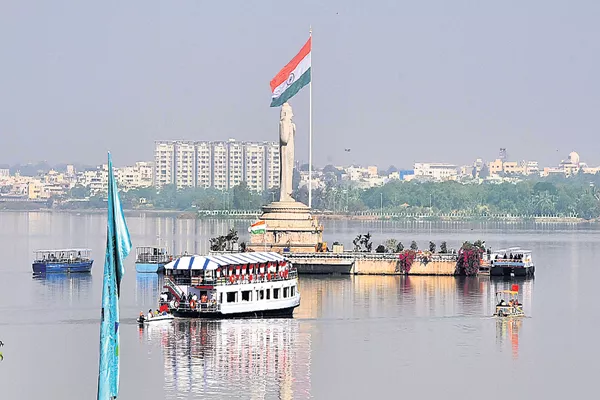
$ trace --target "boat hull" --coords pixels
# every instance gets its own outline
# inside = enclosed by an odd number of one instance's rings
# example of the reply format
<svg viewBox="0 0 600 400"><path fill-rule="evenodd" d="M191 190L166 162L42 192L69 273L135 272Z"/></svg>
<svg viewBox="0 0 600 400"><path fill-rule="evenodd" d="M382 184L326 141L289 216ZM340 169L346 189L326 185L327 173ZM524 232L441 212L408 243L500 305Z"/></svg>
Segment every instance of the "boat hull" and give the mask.
<svg viewBox="0 0 600 400"><path fill-rule="evenodd" d="M238 312L236 313L224 314L220 312L202 312L195 310L173 310L172 313L176 318L189 318L212 319L238 319L261 318L289 318L293 317L293 312L297 305L285 308L264 310Z"/></svg>
<svg viewBox="0 0 600 400"><path fill-rule="evenodd" d="M33 273L36 274L61 273L88 273L92 270L93 260L83 262L61 263L33 263L32 265Z"/></svg>
<svg viewBox="0 0 600 400"><path fill-rule="evenodd" d="M164 263L137 263L135 264L136 268L136 272L139 273L158 273L164 271Z"/></svg>

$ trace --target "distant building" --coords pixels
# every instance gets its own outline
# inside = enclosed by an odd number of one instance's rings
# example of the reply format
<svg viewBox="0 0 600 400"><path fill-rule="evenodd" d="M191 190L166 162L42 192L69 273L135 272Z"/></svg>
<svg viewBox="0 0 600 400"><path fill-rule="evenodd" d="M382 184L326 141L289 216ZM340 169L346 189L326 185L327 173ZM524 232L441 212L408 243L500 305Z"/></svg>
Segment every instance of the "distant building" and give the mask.
<svg viewBox="0 0 600 400"><path fill-rule="evenodd" d="M221 190L228 190L238 185L243 181L247 183L250 190L261 192L279 185L279 145L274 142L239 142L232 139L226 141L155 141L155 185L159 187L169 184L175 184L177 188L192 187L215 188Z"/></svg>
<svg viewBox="0 0 600 400"><path fill-rule="evenodd" d="M414 163L414 172L415 178L420 179L424 178L439 181L456 180L458 173L458 166L453 164L441 163Z"/></svg>

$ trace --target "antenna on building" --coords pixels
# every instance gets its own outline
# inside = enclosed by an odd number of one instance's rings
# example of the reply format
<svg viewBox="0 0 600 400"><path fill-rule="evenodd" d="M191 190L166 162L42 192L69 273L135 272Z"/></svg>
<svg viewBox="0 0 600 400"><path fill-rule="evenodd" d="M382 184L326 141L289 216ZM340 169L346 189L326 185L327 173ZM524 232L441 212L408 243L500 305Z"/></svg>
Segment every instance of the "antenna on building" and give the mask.
<svg viewBox="0 0 600 400"><path fill-rule="evenodd" d="M499 155L499 159L503 162L505 162L507 159L507 155L506 148L500 148Z"/></svg>

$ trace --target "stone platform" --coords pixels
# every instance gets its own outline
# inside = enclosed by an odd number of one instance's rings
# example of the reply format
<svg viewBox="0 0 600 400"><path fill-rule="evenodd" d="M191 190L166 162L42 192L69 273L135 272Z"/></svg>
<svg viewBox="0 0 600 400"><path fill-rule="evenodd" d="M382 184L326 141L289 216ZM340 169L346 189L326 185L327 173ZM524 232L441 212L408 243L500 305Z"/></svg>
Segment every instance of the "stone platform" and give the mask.
<svg viewBox="0 0 600 400"><path fill-rule="evenodd" d="M316 252L316 247L322 240L323 227L318 222L317 218L311 215L310 208L302 203L294 201L278 201L265 206L262 209L263 213L259 219L265 221L267 226L267 231L264 235L258 234L251 235L249 249L255 251L270 251L283 252L284 250L296 253L312 253Z"/></svg>

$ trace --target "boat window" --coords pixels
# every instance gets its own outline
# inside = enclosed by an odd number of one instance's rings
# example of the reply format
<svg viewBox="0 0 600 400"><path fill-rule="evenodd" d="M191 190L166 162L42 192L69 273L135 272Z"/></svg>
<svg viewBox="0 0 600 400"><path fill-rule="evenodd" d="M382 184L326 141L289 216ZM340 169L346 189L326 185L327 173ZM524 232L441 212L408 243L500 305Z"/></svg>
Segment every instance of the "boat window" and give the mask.
<svg viewBox="0 0 600 400"><path fill-rule="evenodd" d="M251 301L251 291L249 290L245 291L242 291L242 301Z"/></svg>
<svg viewBox="0 0 600 400"><path fill-rule="evenodd" d="M223 292L220 292L219 295L219 303L222 304L223 302Z"/></svg>
<svg viewBox="0 0 600 400"><path fill-rule="evenodd" d="M291 289L291 297L294 297L295 295L295 286L292 286Z"/></svg>
<svg viewBox="0 0 600 400"><path fill-rule="evenodd" d="M283 296L284 298L288 298L289 296L289 287L285 287L284 289L283 287Z"/></svg>
<svg viewBox="0 0 600 400"><path fill-rule="evenodd" d="M263 300L264 298L264 290L257 290L257 299L259 300Z"/></svg>
<svg viewBox="0 0 600 400"><path fill-rule="evenodd" d="M280 297L280 289L278 288L274 288L273 291L273 298L275 299L279 299Z"/></svg>
<svg viewBox="0 0 600 400"><path fill-rule="evenodd" d="M270 298L271 293L271 289L267 289L266 292L266 299L269 300Z"/></svg>
<svg viewBox="0 0 600 400"><path fill-rule="evenodd" d="M236 301L237 293L238 292L227 292L227 303L232 303Z"/></svg>

